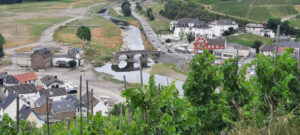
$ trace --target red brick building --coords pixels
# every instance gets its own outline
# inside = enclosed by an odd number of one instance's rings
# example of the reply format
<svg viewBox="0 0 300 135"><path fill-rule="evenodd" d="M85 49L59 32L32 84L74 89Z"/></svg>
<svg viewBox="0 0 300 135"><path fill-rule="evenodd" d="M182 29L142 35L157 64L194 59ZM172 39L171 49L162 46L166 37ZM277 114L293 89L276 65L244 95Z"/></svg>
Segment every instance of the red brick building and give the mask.
<svg viewBox="0 0 300 135"><path fill-rule="evenodd" d="M226 45L226 40L222 39L205 39L205 38L201 36L202 37L199 37L195 40L194 45L194 54L198 53L201 50L203 50L203 48L207 50L212 51L216 49L225 49Z"/></svg>

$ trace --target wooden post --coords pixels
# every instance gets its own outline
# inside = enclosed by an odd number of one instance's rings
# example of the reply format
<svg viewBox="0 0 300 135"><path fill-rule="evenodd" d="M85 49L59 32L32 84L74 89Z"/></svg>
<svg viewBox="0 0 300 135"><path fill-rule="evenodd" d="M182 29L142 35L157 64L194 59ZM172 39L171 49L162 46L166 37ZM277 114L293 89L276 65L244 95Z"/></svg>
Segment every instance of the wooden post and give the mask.
<svg viewBox="0 0 300 135"><path fill-rule="evenodd" d="M91 111L92 117L94 115L93 112L93 89L91 89Z"/></svg>
<svg viewBox="0 0 300 135"><path fill-rule="evenodd" d="M77 127L76 122L76 118L73 119L73 124L76 129Z"/></svg>
<svg viewBox="0 0 300 135"><path fill-rule="evenodd" d="M68 133L70 129L70 119L67 119L66 124L66 129Z"/></svg>
<svg viewBox="0 0 300 135"><path fill-rule="evenodd" d="M121 123L122 125L123 121L123 112L122 107L121 105L120 111Z"/></svg>
<svg viewBox="0 0 300 135"><path fill-rule="evenodd" d="M126 91L127 87L126 76L125 75L123 76L124 80L124 88Z"/></svg>
<svg viewBox="0 0 300 135"><path fill-rule="evenodd" d="M88 80L86 80L86 88L87 102L87 107L86 120L87 126L89 122L89 99L88 86Z"/></svg>
<svg viewBox="0 0 300 135"><path fill-rule="evenodd" d="M80 98L80 135L82 135L82 75L80 75L80 96L79 94Z"/></svg>
<svg viewBox="0 0 300 135"><path fill-rule="evenodd" d="M277 66L277 61L278 47L278 40L280 33L280 25L278 25L277 30L276 42L275 51L275 56L274 65L275 71ZM275 83L276 80L275 73L273 75L273 82Z"/></svg>
<svg viewBox="0 0 300 135"><path fill-rule="evenodd" d="M16 94L17 98L16 101L17 99L16 104L16 131L18 134L19 130L19 94L18 93Z"/></svg>
<svg viewBox="0 0 300 135"><path fill-rule="evenodd" d="M127 106L127 124L131 123L130 122L130 108L128 104Z"/></svg>
<svg viewBox="0 0 300 135"><path fill-rule="evenodd" d="M140 58L140 75L141 87L143 87L143 76L142 71L143 69L142 56Z"/></svg>
<svg viewBox="0 0 300 135"><path fill-rule="evenodd" d="M50 133L49 128L49 97L46 98L46 103L47 117L47 135L51 134Z"/></svg>
<svg viewBox="0 0 300 135"><path fill-rule="evenodd" d="M158 97L160 101L160 99L161 87L161 85L159 83L158 90Z"/></svg>
<svg viewBox="0 0 300 135"><path fill-rule="evenodd" d="M110 116L111 122L111 126L113 126L113 124L112 113Z"/></svg>

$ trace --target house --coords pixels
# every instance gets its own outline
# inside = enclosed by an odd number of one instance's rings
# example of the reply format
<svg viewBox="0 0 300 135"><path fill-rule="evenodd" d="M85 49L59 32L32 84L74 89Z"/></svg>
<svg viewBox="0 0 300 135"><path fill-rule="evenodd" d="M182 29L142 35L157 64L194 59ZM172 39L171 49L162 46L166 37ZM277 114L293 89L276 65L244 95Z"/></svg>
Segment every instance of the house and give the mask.
<svg viewBox="0 0 300 135"><path fill-rule="evenodd" d="M73 105L76 109L76 114L77 116L80 115L80 100L77 98L73 96L69 95L65 98L65 100L70 101L74 104ZM82 104L82 112L86 112L86 108L85 104ZM85 116L86 116L86 114L82 114Z"/></svg>
<svg viewBox="0 0 300 135"><path fill-rule="evenodd" d="M275 33L270 29L265 29L264 25L260 24L259 24L250 23L246 25L246 31L247 33L251 33L255 35L264 36L270 37L273 38L275 37Z"/></svg>
<svg viewBox="0 0 300 135"><path fill-rule="evenodd" d="M3 72L1 73L0 71L0 87L3 86L10 86L19 84L19 81L11 75L8 75L7 72Z"/></svg>
<svg viewBox="0 0 300 135"><path fill-rule="evenodd" d="M20 114L19 116L20 120L22 119L31 123L35 125L35 127L40 128L42 127L45 122L46 121L41 120L39 117L29 106L23 105L20 110Z"/></svg>
<svg viewBox="0 0 300 135"><path fill-rule="evenodd" d="M53 66L62 67L67 67L71 66L69 65L69 61L75 60L76 61L76 65L77 67L83 65L84 63L84 58L81 50L80 49L72 48L70 50L69 48L67 55L60 55L54 56L52 60L52 64Z"/></svg>
<svg viewBox="0 0 300 135"><path fill-rule="evenodd" d="M20 83L21 84L32 84L30 83L36 84L36 82L38 79L37 74L36 76L35 72L29 72L31 73L27 73L14 75L14 79L15 77Z"/></svg>
<svg viewBox="0 0 300 135"><path fill-rule="evenodd" d="M72 102L73 101L66 100L62 100L60 101L55 101L51 103L51 112L56 119L60 119L61 120L75 118L76 116L76 109Z"/></svg>
<svg viewBox="0 0 300 135"><path fill-rule="evenodd" d="M7 113L13 120L16 120L16 107L17 99L16 101L17 97L13 94L9 93L5 98L0 104L0 115L3 116L3 114ZM22 105L27 105L23 100L19 100L19 107L24 106Z"/></svg>
<svg viewBox="0 0 300 135"><path fill-rule="evenodd" d="M238 53L237 49L236 49L232 47L228 47L225 49L218 49L214 50L213 55L217 58L222 59L226 59L224 60L231 58L237 57L237 53Z"/></svg>
<svg viewBox="0 0 300 135"><path fill-rule="evenodd" d="M45 89L54 88L59 88L63 86L64 84L64 82L58 79L57 76L53 76L48 75L44 76L44 77L40 79L42 84Z"/></svg>
<svg viewBox="0 0 300 135"><path fill-rule="evenodd" d="M32 68L37 70L41 69L45 69L51 66L51 62L53 54L52 53L49 49L45 48L41 48L43 49L35 50L33 53L30 57L31 57L31 64Z"/></svg>
<svg viewBox="0 0 300 135"><path fill-rule="evenodd" d="M7 96L9 93L14 94L19 94L19 97L27 103L28 105L33 106L38 97L37 96L37 92L36 88L34 84L21 84L19 85L9 86L5 87L4 94Z"/></svg>
<svg viewBox="0 0 300 135"><path fill-rule="evenodd" d="M91 93L88 94L89 96L89 100L87 100L87 94L85 94L82 96L82 101L86 106L88 102L89 104L89 110L90 112L93 107L93 115L96 115L97 112L100 112L103 116L107 116L109 111L110 111L110 106L109 108L108 103L103 101L102 99L95 95L93 95L93 99Z"/></svg>
<svg viewBox="0 0 300 135"><path fill-rule="evenodd" d="M31 65L31 57L29 57L33 54L31 53L17 53L13 55L12 54L11 60L12 64L24 67L30 67Z"/></svg>
<svg viewBox="0 0 300 135"><path fill-rule="evenodd" d="M202 36L201 36L197 38L194 43L194 54L201 53L203 49L211 51L213 51L217 49L225 49L226 45L226 40L222 39L207 39Z"/></svg>
<svg viewBox="0 0 300 135"><path fill-rule="evenodd" d="M278 54L282 53L283 52L288 48L292 48L296 51L294 52L298 52L300 49L300 42L290 41L291 40L282 39L284 40L279 40L278 45ZM265 55L273 55L273 54L275 51L275 42L274 45L265 45L261 46L259 50L260 50L260 53L263 53Z"/></svg>
<svg viewBox="0 0 300 135"><path fill-rule="evenodd" d="M61 100L66 98L68 94L67 93L65 88L51 88L49 89L45 89L41 91L38 92L40 97L45 96L45 97L49 97L50 100L55 101Z"/></svg>
<svg viewBox="0 0 300 135"><path fill-rule="evenodd" d="M236 22L229 19L222 19L212 22L208 24L206 22L198 20L197 18L182 18L175 21L171 21L170 26L170 30L174 30L174 36L176 37L180 37L181 33L185 34L190 34L190 33L196 36L196 37L201 36L203 36L207 38L219 37L222 36L223 33L231 27L235 29L236 30L238 29L238 25Z"/></svg>

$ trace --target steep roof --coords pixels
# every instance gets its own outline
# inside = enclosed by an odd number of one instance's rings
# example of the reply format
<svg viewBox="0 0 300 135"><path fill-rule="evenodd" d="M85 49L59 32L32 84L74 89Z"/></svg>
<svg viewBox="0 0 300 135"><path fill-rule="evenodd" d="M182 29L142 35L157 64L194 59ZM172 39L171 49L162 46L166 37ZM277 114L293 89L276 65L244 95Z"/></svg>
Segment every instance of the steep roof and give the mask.
<svg viewBox="0 0 300 135"><path fill-rule="evenodd" d="M42 96L36 100L36 103L37 107L40 107L45 104L47 99L46 98L45 96Z"/></svg>
<svg viewBox="0 0 300 135"><path fill-rule="evenodd" d="M236 22L230 19L221 19L217 21L217 24L220 25L232 25L236 24Z"/></svg>
<svg viewBox="0 0 300 135"><path fill-rule="evenodd" d="M41 95L41 96L50 97L60 96L67 95L66 89L64 88L52 88L50 89L45 89L41 91L39 91Z"/></svg>
<svg viewBox="0 0 300 135"><path fill-rule="evenodd" d="M41 79L42 83L46 85L47 86L48 86L53 83L56 82L61 84L65 83L64 82L58 79L57 76L53 76L47 75L42 78Z"/></svg>
<svg viewBox="0 0 300 135"><path fill-rule="evenodd" d="M80 104L80 100L77 98L73 96L69 95L65 98L67 101L71 101L75 107L79 106Z"/></svg>
<svg viewBox="0 0 300 135"><path fill-rule="evenodd" d="M41 48L43 49L35 50L33 54L37 53L44 57L45 58L52 57L53 55L53 54L50 50L46 48Z"/></svg>
<svg viewBox="0 0 300 135"><path fill-rule="evenodd" d="M7 86L5 87L8 92L13 94L15 93L22 94L35 93L37 92L36 88L34 84L19 84L21 85Z"/></svg>
<svg viewBox="0 0 300 135"><path fill-rule="evenodd" d="M27 119L32 110L29 106L23 105L21 109L20 108L20 113L19 118L25 120Z"/></svg>
<svg viewBox="0 0 300 135"><path fill-rule="evenodd" d="M193 27L200 28L207 28L209 27L207 23L203 21L198 20L200 19L194 18L180 18L182 19L178 19L177 22L176 26L179 27L189 27L189 23L195 24L194 25Z"/></svg>
<svg viewBox="0 0 300 135"><path fill-rule="evenodd" d="M13 76L21 83L25 83L25 81L37 80L38 78L36 74L34 73L36 72L29 72L31 73L18 74Z"/></svg>
<svg viewBox="0 0 300 135"><path fill-rule="evenodd" d="M274 46L272 45L264 45L262 46L258 49L262 52L273 52L274 50Z"/></svg>
<svg viewBox="0 0 300 135"><path fill-rule="evenodd" d="M4 109L6 109L16 98L16 96L14 94L8 93L8 96L0 103L0 107Z"/></svg>
<svg viewBox="0 0 300 135"><path fill-rule="evenodd" d="M93 95L93 99L92 101L92 96L90 92L89 93L89 105L92 105L93 107L99 103L100 102L99 99L98 99L94 96ZM82 103L86 105L87 105L87 94L85 93L82 97ZM92 102L93 100L93 104Z"/></svg>
<svg viewBox="0 0 300 135"><path fill-rule="evenodd" d="M207 40L207 44L212 45L225 45L226 40L224 39L205 39Z"/></svg>
<svg viewBox="0 0 300 135"><path fill-rule="evenodd" d="M62 101L58 101L51 103L51 107L53 111L57 113L58 112L64 112L75 111L76 109L72 102L73 101L64 100L60 100Z"/></svg>
<svg viewBox="0 0 300 135"><path fill-rule="evenodd" d="M8 84L17 84L20 82L18 80L11 75L7 75L5 83Z"/></svg>

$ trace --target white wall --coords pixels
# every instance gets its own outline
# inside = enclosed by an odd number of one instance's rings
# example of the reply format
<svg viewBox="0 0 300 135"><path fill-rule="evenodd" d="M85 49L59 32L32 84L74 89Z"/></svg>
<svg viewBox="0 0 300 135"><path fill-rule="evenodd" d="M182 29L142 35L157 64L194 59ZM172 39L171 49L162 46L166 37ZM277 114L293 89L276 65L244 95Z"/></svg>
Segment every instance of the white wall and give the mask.
<svg viewBox="0 0 300 135"><path fill-rule="evenodd" d="M2 115L6 113L10 116L8 117L11 117L15 122L16 118L16 98L6 109L2 111L0 115L4 116ZM20 99L19 102L19 111L24 104L27 105L24 101Z"/></svg>
<svg viewBox="0 0 300 135"><path fill-rule="evenodd" d="M18 65L21 66L31 66L31 58L26 56L22 57L18 56L12 56L11 59L12 64Z"/></svg>

